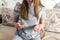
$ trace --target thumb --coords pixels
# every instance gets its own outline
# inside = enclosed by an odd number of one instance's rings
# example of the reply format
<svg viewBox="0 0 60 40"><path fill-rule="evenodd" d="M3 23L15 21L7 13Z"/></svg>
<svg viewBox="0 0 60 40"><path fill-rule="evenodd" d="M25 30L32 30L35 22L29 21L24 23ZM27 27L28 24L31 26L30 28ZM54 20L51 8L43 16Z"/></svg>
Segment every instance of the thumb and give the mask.
<svg viewBox="0 0 60 40"><path fill-rule="evenodd" d="M41 31L44 32L45 32L44 28L42 28Z"/></svg>

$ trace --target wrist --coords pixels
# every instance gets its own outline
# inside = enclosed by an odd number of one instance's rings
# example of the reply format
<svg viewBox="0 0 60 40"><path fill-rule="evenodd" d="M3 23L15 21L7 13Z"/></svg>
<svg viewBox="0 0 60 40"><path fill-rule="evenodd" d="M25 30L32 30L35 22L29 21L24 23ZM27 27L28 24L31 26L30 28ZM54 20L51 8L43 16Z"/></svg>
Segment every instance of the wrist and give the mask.
<svg viewBox="0 0 60 40"><path fill-rule="evenodd" d="M44 25L43 24L39 24L39 27L44 27Z"/></svg>

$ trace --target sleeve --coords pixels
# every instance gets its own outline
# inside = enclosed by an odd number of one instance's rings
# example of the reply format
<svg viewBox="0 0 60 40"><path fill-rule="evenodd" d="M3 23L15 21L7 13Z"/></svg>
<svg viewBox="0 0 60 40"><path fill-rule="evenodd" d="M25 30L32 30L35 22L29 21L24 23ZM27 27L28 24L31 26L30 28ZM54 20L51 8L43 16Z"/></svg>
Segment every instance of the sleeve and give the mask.
<svg viewBox="0 0 60 40"><path fill-rule="evenodd" d="M39 16L41 20L45 20L46 18L46 14L45 9L41 9L39 13Z"/></svg>
<svg viewBox="0 0 60 40"><path fill-rule="evenodd" d="M13 16L14 14L14 20L18 21L20 13L20 3L17 3L15 7L14 6L14 11Z"/></svg>

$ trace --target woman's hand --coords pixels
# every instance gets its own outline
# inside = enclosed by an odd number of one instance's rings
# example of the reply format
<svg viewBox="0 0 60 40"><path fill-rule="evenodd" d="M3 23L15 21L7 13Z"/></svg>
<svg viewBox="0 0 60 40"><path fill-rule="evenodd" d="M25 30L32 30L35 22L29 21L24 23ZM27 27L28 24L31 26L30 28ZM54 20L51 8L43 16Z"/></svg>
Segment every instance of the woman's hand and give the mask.
<svg viewBox="0 0 60 40"><path fill-rule="evenodd" d="M42 31L44 31L44 28L42 24L39 24L35 26L34 29L35 32Z"/></svg>
<svg viewBox="0 0 60 40"><path fill-rule="evenodd" d="M20 22L18 23L17 24L19 29L25 28L24 27L24 23Z"/></svg>
<svg viewBox="0 0 60 40"><path fill-rule="evenodd" d="M39 25L37 25L34 27L34 31L37 32L38 32L39 28L40 28Z"/></svg>
<svg viewBox="0 0 60 40"><path fill-rule="evenodd" d="M19 23L21 22L17 23L14 23L14 26L19 29L25 28L24 27L24 23Z"/></svg>

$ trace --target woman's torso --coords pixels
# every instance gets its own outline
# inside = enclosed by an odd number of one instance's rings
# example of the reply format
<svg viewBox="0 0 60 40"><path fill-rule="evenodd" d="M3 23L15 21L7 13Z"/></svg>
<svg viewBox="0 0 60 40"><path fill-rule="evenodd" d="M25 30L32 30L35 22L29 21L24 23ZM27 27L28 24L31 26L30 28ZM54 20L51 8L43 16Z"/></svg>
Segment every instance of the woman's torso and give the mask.
<svg viewBox="0 0 60 40"><path fill-rule="evenodd" d="M37 24L37 19L34 13L34 7L33 4L29 5L28 11L29 9L29 14L28 18L29 16L28 20L25 20L19 16L19 20L18 23L21 19L23 23L24 23L25 27L32 26ZM40 11L42 11L42 8L37 8L39 9L39 14L40 12L39 17L41 17L42 13Z"/></svg>

